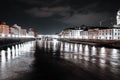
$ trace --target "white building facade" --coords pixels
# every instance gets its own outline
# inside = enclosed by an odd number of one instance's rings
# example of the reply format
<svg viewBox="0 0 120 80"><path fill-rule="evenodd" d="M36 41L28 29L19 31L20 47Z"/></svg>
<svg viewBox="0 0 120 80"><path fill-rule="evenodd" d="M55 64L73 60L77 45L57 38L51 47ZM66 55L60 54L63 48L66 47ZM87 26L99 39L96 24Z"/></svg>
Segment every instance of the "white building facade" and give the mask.
<svg viewBox="0 0 120 80"><path fill-rule="evenodd" d="M117 13L116 20L117 18L117 25L120 25L120 9Z"/></svg>
<svg viewBox="0 0 120 80"><path fill-rule="evenodd" d="M112 27L91 27L91 28L86 26L87 29L86 30L78 28L79 29L73 28L72 28L69 30L62 31L61 37L62 36L61 38L78 39L88 39L103 40L120 40L120 9L117 13L116 18L117 24Z"/></svg>

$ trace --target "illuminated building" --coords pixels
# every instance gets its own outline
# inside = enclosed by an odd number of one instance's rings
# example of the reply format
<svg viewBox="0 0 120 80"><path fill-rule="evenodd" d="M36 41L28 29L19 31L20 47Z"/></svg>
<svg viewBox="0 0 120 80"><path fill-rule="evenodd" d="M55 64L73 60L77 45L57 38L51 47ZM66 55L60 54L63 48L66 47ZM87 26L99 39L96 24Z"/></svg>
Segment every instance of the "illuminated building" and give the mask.
<svg viewBox="0 0 120 80"><path fill-rule="evenodd" d="M23 37L27 35L27 30L25 29L21 29L21 36L23 36Z"/></svg>
<svg viewBox="0 0 120 80"><path fill-rule="evenodd" d="M83 25L79 28L67 28L67 29L62 31L59 35L59 38L74 39L87 39L91 40L89 39L102 40L120 40L120 9L117 13L116 20L117 20L117 24L112 27L101 27L87 26L84 25L83 27Z"/></svg>
<svg viewBox="0 0 120 80"><path fill-rule="evenodd" d="M12 27L15 29L14 32L15 37L20 37L21 35L21 26L19 26L16 24L15 23Z"/></svg>
<svg viewBox="0 0 120 80"><path fill-rule="evenodd" d="M120 9L117 13L116 20L117 18L117 25L120 25Z"/></svg>
<svg viewBox="0 0 120 80"><path fill-rule="evenodd" d="M7 37L9 34L9 26L5 24L7 23L3 22L1 23L0 24L0 37Z"/></svg>
<svg viewBox="0 0 120 80"><path fill-rule="evenodd" d="M35 35L35 33L32 28L29 28L28 34L30 37L34 37Z"/></svg>
<svg viewBox="0 0 120 80"><path fill-rule="evenodd" d="M10 27L10 33L8 33L12 36L10 37L14 37L18 35L18 30L16 28L12 27Z"/></svg>

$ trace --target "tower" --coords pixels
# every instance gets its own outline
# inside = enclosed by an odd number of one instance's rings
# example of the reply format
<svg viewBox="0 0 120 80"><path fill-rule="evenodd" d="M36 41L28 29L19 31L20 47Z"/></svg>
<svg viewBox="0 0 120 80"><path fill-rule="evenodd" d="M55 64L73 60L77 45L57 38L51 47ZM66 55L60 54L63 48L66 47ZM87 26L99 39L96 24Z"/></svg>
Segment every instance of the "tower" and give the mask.
<svg viewBox="0 0 120 80"><path fill-rule="evenodd" d="M120 10L118 10L116 18L117 20L117 25L120 25Z"/></svg>

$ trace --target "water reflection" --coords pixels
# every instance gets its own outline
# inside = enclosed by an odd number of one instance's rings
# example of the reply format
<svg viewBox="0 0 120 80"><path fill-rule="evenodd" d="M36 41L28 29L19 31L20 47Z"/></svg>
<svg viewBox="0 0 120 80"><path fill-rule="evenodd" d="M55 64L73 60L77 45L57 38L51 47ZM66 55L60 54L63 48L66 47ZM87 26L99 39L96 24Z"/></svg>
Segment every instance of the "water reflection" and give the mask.
<svg viewBox="0 0 120 80"><path fill-rule="evenodd" d="M4 53L7 53L3 50L2 49L0 55L1 53L1 63L5 63L6 61L6 54Z"/></svg>
<svg viewBox="0 0 120 80"><path fill-rule="evenodd" d="M5 77L6 75L5 76L6 68L5 70L7 59L6 58L6 54L5 50L1 50L1 54L0 52L1 56L1 70L0 68L1 72L0 75L1 77Z"/></svg>
<svg viewBox="0 0 120 80"><path fill-rule="evenodd" d="M12 48L8 47L7 50L1 50L0 55L1 53L1 59L0 57L1 62L11 61L9 60L19 57L20 55L24 55L22 54L28 52L31 50L31 46L33 46L33 45L26 43L25 44L21 44L10 47Z"/></svg>
<svg viewBox="0 0 120 80"><path fill-rule="evenodd" d="M24 66L20 67L19 65L23 64L21 63L18 64L19 61L17 60L23 57L25 54L26 56L28 52L29 56L31 51L33 53L35 50L34 51L35 47L35 42L25 42L27 43L18 44L7 48L3 50L0 50L0 57L1 55L0 60L0 80L3 79L5 79L11 76L15 76L18 74L13 72L15 71L13 70L18 71L16 70L21 70L26 69ZM25 60L24 58L23 62ZM29 61L28 62L29 64Z"/></svg>
<svg viewBox="0 0 120 80"><path fill-rule="evenodd" d="M16 58L15 57L15 48L16 47L12 46L12 59Z"/></svg>
<svg viewBox="0 0 120 80"><path fill-rule="evenodd" d="M45 48L47 47L49 49L53 49L55 52L58 48L56 47L59 47L60 52L61 56L60 57L73 62L79 65L80 63L80 66L84 66L82 67L90 70L88 71L92 70L90 71L98 71L99 73L103 73L104 71L104 74L107 74L108 72L116 74L118 73L119 70L120 72L120 50L118 49L111 48L101 47L90 45L71 43L64 42L54 41L56 42L52 41L54 42L50 41L46 41L45 45L44 42L45 41L40 41L40 43L41 47L45 46Z"/></svg>
<svg viewBox="0 0 120 80"><path fill-rule="evenodd" d="M97 47L93 46L91 51L91 55L94 56L96 56L97 50L96 52L96 48Z"/></svg>
<svg viewBox="0 0 120 80"><path fill-rule="evenodd" d="M11 50L8 46L7 51L7 61L10 61L11 59Z"/></svg>

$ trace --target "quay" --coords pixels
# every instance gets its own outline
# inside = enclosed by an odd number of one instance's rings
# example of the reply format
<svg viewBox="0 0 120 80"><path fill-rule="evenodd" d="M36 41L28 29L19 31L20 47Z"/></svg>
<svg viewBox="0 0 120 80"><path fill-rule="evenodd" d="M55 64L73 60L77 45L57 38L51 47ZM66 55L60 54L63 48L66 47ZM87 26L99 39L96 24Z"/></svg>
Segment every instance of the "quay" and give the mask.
<svg viewBox="0 0 120 80"><path fill-rule="evenodd" d="M35 40L35 38L0 38L0 48L3 48L9 46L18 44L26 42Z"/></svg>
<svg viewBox="0 0 120 80"><path fill-rule="evenodd" d="M104 40L90 39L57 39L60 41L72 43L77 43L86 44L90 45L88 44L93 45L104 46L109 47L120 48L120 40Z"/></svg>

